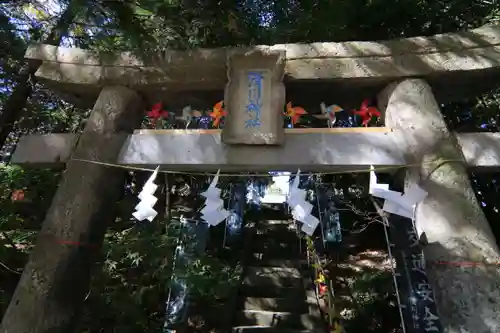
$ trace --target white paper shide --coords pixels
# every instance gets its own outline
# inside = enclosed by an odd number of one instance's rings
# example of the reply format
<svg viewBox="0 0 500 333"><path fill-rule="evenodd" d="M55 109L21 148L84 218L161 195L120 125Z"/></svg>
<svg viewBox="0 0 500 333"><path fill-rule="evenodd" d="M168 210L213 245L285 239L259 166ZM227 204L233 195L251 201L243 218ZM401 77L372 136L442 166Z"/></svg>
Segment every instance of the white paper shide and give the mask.
<svg viewBox="0 0 500 333"><path fill-rule="evenodd" d="M138 221L142 221L146 219L152 222L158 213L153 207L158 200L154 194L159 186L154 183L158 173L159 165L154 171L150 177L146 182L142 190L139 194L138 197L140 201L136 206L133 215Z"/></svg>
<svg viewBox="0 0 500 333"><path fill-rule="evenodd" d="M406 190L404 194L400 192L389 190L389 184L378 184L377 181L373 166L371 166L370 177L370 183L369 192L372 196L385 199L382 209L383 211L412 219L413 217L413 212L415 205L423 200L427 196L427 192L422 189L417 185L413 184Z"/></svg>
<svg viewBox="0 0 500 333"><path fill-rule="evenodd" d="M210 226L215 226L219 224L223 221L229 216L229 212L223 207L224 203L221 197L221 190L217 186L220 170L219 170L215 176L207 190L200 194L206 198L205 206L201 211L202 216L200 217Z"/></svg>
<svg viewBox="0 0 500 333"><path fill-rule="evenodd" d="M307 234L307 235L311 236L314 232L319 223L319 220L311 214L313 207L306 199L306 191L299 188L300 176L300 171L299 169L290 188L289 195L287 199L287 204L291 207L292 211L292 215L294 219L298 221L303 223L301 230Z"/></svg>

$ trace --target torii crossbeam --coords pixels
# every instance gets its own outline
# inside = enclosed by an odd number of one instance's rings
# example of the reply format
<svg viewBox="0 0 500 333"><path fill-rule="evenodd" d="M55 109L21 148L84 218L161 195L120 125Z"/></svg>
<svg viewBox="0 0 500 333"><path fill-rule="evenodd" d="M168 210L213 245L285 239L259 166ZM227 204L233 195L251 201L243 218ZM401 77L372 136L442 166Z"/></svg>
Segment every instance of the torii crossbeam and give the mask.
<svg viewBox="0 0 500 333"><path fill-rule="evenodd" d="M382 127L370 128L333 128L289 129L285 130L286 140L284 146L229 146L221 143L220 130L137 130L129 136L116 160L88 160L89 163L96 162L146 168L153 168L159 165L162 170L180 171L212 172L219 169L224 172L263 172L271 170L296 171L297 169L320 172L366 170L372 165L379 168L405 166L404 152L398 148L397 141L391 129ZM27 135L21 139L12 157L11 163L30 167L49 167L62 166L70 159L78 134ZM500 167L500 133L455 133L467 166L479 170L489 170Z"/></svg>

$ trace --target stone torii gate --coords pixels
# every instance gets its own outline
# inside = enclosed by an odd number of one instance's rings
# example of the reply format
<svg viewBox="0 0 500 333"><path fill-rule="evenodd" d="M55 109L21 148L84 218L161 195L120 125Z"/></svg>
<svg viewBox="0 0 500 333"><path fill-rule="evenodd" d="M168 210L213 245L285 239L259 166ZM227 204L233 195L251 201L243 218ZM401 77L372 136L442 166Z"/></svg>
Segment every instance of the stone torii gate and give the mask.
<svg viewBox="0 0 500 333"><path fill-rule="evenodd" d="M2 322L1 332L44 332L50 329L58 332L68 328L88 288L90 269L88 256L95 256L95 249L61 244L56 241L62 238L82 243L101 243L106 225L113 218L105 206L116 201L120 191L121 171L94 162L146 167L161 165L163 170L248 172L276 170L336 171L412 165L406 169L406 187L416 182L430 194L416 211L416 225L426 236L428 244L425 249L426 259L445 262L470 261L499 262L500 253L488 223L477 202L465 169L489 170L500 166L500 136L496 133L449 133L437 104L493 88L500 77L500 27L486 26L467 32L376 42L294 44L228 49L172 51L145 62L128 53L111 57L82 50L40 45L30 46L25 58L44 61L36 74L38 80L68 100L83 105L96 101L83 134L32 135L21 138L11 163L32 166L66 166L65 173L42 228L37 244ZM500 332L500 274L495 266L457 267L443 265L428 267L429 279L433 285L440 316L445 332ZM285 101L283 81L291 92L321 82L330 84L328 90L314 89L307 97L319 100L331 90L342 92L348 98L367 91L378 92L379 109L383 111L385 128L284 129L279 119ZM221 90L225 89L225 101L230 115L223 133L218 130L135 130L142 112L141 99L152 102L153 94L165 90L166 99L184 91ZM258 111L260 126L245 126L248 71L262 73L261 106ZM58 281L61 270L65 271L64 280ZM83 203L81 198L93 198Z"/></svg>

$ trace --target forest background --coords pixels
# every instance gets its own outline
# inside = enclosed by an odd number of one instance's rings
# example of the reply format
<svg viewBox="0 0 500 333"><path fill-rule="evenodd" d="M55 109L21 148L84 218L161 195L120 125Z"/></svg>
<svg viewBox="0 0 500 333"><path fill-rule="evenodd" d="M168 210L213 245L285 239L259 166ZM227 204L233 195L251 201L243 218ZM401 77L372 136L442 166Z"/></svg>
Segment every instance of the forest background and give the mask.
<svg viewBox="0 0 500 333"><path fill-rule="evenodd" d="M487 23L499 24L500 9L497 0L388 0L328 0L308 1L286 0L183 0L143 0L129 1L105 0L0 0L0 157L3 162L0 167L0 312L5 311L57 185L60 172L55 170L35 170L9 166L7 162L20 136L29 133L70 132L77 133L81 130L90 110L80 108L62 100L36 82L34 74L39 64L25 62L23 58L27 45L38 42L110 52L131 51L140 55L169 49L308 42L335 42L355 40L377 40L430 35L474 28ZM86 302L85 315L80 324L80 331L98 331L114 325L114 332L143 331L160 327L163 322L162 313L164 292L158 293L159 281L166 285L169 275L168 265L161 264L169 241L138 231L128 232L133 201L124 199L121 203L121 217L107 235L103 257L103 269L96 277ZM455 131L499 131L500 89L490 93L441 106L449 129ZM470 176L478 198L496 235L500 235L500 227L491 222L498 221L499 179L497 172ZM196 276L200 297L216 292L213 281L225 281L231 274L215 267L221 263L209 259L201 264L223 273ZM21 189L24 197L20 202L12 199L12 192ZM346 177L342 186L352 186L353 177ZM358 208L367 210L368 204L360 202Z"/></svg>

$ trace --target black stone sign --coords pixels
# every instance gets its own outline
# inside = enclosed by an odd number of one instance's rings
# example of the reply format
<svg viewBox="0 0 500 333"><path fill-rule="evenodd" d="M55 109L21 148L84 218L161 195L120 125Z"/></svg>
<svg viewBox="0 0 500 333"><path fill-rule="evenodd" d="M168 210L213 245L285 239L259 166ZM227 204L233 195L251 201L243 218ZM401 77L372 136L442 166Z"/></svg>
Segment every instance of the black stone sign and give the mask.
<svg viewBox="0 0 500 333"><path fill-rule="evenodd" d="M391 213L389 218L390 228L390 235L391 241L394 245L393 250L393 255L396 261L397 284L399 288L402 308L406 331L408 333L443 332L442 326L437 313L437 309L434 298L434 294L426 273L425 260L423 252L412 219L392 214ZM393 190L400 191L398 188Z"/></svg>

